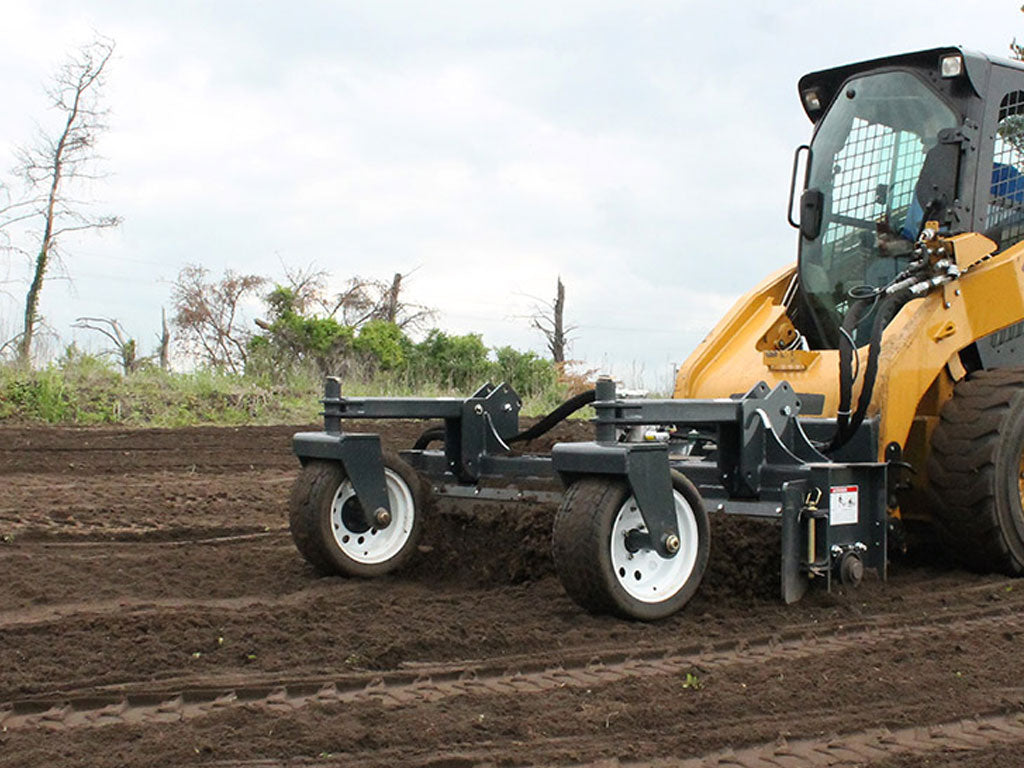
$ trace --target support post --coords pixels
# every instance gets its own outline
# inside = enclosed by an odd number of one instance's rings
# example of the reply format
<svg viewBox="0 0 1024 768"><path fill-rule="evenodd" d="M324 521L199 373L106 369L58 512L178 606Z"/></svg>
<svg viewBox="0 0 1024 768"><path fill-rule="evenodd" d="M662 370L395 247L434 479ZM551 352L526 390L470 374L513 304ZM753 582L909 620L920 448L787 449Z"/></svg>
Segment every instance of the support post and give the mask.
<svg viewBox="0 0 1024 768"><path fill-rule="evenodd" d="M606 375L601 375L597 380L595 387L595 401L612 401L616 399L616 389L614 380L610 377ZM596 426L595 433L597 443L614 443L616 439L616 428L614 424L603 423L599 420Z"/></svg>
<svg viewBox="0 0 1024 768"><path fill-rule="evenodd" d="M341 385L339 377L326 377L324 385L324 397L322 401L324 408L323 412L325 431L329 433L341 433L340 403L341 399Z"/></svg>

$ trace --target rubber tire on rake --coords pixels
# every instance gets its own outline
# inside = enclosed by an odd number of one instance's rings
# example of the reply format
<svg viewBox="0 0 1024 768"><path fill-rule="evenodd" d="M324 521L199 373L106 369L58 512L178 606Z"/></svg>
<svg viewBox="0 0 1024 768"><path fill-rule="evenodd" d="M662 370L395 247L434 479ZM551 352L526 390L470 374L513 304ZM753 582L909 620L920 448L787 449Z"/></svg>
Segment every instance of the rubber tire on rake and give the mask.
<svg viewBox="0 0 1024 768"><path fill-rule="evenodd" d="M374 577L389 573L405 565L415 552L422 532L423 492L418 474L395 454L384 451L383 461L392 521L385 529L366 528L352 512L351 505L358 500L340 462L314 460L307 463L293 485L290 500L290 531L297 549L318 571L356 577Z"/></svg>
<svg viewBox="0 0 1024 768"><path fill-rule="evenodd" d="M661 558L650 549L637 552L654 569L662 568L664 576L654 575L654 585L662 590L656 595L651 591L642 599L636 595L642 592L629 581L633 574L612 561L623 554L612 534L617 528L622 529L621 516L631 515L633 520L640 520L634 501L624 477L588 476L572 482L555 517L553 533L553 559L559 578L570 597L583 608L593 613L611 613L630 619L655 620L674 614L688 602L697 590L707 565L710 548L710 535L708 518L698 491L682 474L672 471L672 479L681 543L680 551L671 559ZM637 570L636 580L639 586L647 582L647 575Z"/></svg>
<svg viewBox="0 0 1024 768"><path fill-rule="evenodd" d="M955 385L952 398L943 407L939 423L932 436L928 472L930 482L936 498L936 532L945 549L970 568L982 572L1000 572L1014 576L1024 574L1024 478L1024 368L1008 368L976 371Z"/></svg>

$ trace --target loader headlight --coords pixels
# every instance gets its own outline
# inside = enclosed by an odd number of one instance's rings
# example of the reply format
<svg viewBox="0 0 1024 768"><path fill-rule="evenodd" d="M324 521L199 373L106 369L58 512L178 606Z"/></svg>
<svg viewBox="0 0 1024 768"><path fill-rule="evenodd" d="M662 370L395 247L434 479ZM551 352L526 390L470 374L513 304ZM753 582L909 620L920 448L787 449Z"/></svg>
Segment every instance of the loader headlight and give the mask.
<svg viewBox="0 0 1024 768"><path fill-rule="evenodd" d="M961 54L948 54L941 57L940 62L940 69L941 77L946 78L952 78L960 76L963 72L964 64L963 58Z"/></svg>
<svg viewBox="0 0 1024 768"><path fill-rule="evenodd" d="M815 89L808 89L802 92L802 96L806 109L810 112L820 111L821 107L821 98L819 92Z"/></svg>

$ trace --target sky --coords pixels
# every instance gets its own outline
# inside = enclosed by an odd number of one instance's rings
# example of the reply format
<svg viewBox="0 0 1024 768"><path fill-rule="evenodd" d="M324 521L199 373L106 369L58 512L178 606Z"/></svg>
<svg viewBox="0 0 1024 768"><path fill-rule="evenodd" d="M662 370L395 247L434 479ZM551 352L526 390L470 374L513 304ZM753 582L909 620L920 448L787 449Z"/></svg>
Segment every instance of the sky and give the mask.
<svg viewBox="0 0 1024 768"><path fill-rule="evenodd" d="M434 324L450 333L480 333L488 345L545 351L544 340L527 319L537 302L552 300L559 275L566 288L566 322L574 327L569 355L584 368L611 373L631 386L670 391L673 371L743 292L796 257L796 236L785 220L793 150L811 136L795 87L801 74L863 59L952 44L1002 56L1024 25L1019 0L751 2L555 2L291 0L287 2L89 0L0 0L0 179L9 180L16 146L30 143L36 129L53 130L59 116L48 108L44 89L62 60L98 32L117 41L103 95L109 126L98 145L107 177L74 194L123 219L119 229L64 239L65 269L44 287L40 311L59 338L48 344L53 354L72 341L96 351L104 346L98 334L71 328L77 316L113 317L151 353L176 275L185 264L202 264L218 277L227 269L283 281L284 270L313 267L330 271L335 288L352 276L383 280L406 273L404 299L437 309ZM22 257L0 256L0 342L19 332L29 266Z"/></svg>

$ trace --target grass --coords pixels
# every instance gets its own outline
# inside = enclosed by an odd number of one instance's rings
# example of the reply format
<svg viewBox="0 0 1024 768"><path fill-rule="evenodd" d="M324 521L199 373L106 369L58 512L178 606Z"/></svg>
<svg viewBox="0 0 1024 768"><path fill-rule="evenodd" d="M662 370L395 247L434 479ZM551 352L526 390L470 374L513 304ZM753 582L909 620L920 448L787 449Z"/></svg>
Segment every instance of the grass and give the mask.
<svg viewBox="0 0 1024 768"><path fill-rule="evenodd" d="M29 370L13 366L0 366L0 423L39 423L69 425L113 424L145 427L177 427L207 424L226 425L306 424L320 421L322 380L313 374L295 374L284 385L263 379L208 370L185 373L167 372L151 367L126 376L99 357L75 353L43 369ZM343 394L354 396L468 397L472 392L459 392L432 382L420 383L380 375L372 377L355 376L343 381ZM564 385L556 385L524 401L522 414L527 416L544 414L568 397Z"/></svg>

